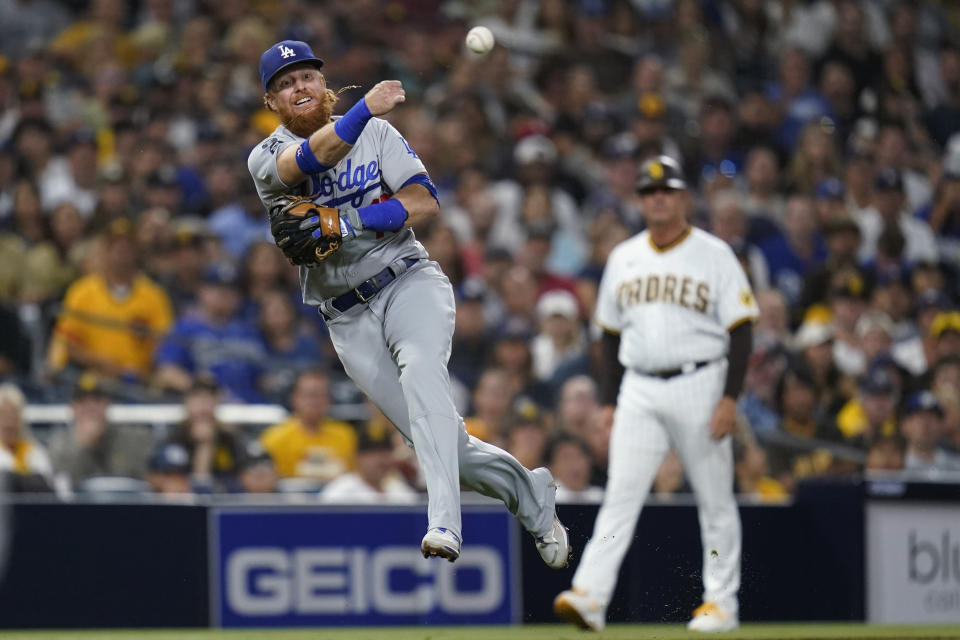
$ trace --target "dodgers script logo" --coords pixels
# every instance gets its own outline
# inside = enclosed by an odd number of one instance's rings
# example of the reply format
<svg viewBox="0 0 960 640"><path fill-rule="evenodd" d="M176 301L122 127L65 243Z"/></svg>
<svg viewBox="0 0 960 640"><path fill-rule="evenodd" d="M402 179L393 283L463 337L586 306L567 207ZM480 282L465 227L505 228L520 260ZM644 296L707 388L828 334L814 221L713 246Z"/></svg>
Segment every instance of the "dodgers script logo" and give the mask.
<svg viewBox="0 0 960 640"><path fill-rule="evenodd" d="M317 198L334 196L337 191L341 195L321 204L333 207L347 203L354 207L361 206L366 193L380 186L380 180L381 172L377 161L373 160L365 165L361 163L356 166L352 165L352 159L347 158L343 169L334 177L327 173L318 178L314 176L315 191Z"/></svg>
<svg viewBox="0 0 960 640"><path fill-rule="evenodd" d="M286 59L290 57L294 57L296 55L293 49L284 45L279 46L280 53L282 58Z"/></svg>

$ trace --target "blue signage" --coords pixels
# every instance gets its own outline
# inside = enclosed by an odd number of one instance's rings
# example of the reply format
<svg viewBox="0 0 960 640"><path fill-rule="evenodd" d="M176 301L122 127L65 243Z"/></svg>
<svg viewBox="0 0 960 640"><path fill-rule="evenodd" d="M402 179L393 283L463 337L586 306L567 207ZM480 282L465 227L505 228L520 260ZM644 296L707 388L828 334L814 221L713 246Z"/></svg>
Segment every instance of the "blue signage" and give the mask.
<svg viewBox="0 0 960 640"><path fill-rule="evenodd" d="M460 557L454 564L437 558L423 559L418 546L426 528L426 516L422 509L387 509L323 508L295 510L215 509L213 514L214 564L212 577L215 624L231 627L435 624L503 624L519 621L519 562L514 562L516 522L504 509L465 509L463 515L464 546Z"/></svg>

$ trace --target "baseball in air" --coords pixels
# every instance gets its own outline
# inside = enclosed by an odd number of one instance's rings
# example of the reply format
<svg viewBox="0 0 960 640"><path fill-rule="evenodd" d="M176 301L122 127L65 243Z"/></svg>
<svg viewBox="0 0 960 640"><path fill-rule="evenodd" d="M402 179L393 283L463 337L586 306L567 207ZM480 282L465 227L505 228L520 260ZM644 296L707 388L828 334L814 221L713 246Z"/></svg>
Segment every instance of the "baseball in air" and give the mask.
<svg viewBox="0 0 960 640"><path fill-rule="evenodd" d="M486 54L494 47L495 41L493 34L488 27L480 26L475 26L469 30L465 40L467 48L478 54Z"/></svg>

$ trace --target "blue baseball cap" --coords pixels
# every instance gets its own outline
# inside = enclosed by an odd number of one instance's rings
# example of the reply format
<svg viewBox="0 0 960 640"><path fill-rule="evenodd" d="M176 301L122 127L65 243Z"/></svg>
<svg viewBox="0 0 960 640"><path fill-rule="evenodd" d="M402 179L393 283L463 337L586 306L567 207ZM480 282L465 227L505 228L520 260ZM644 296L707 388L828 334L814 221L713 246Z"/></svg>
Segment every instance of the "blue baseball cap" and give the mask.
<svg viewBox="0 0 960 640"><path fill-rule="evenodd" d="M898 191L903 192L904 187L901 172L893 168L888 168L879 172L875 177L874 186L876 190L893 191Z"/></svg>
<svg viewBox="0 0 960 640"><path fill-rule="evenodd" d="M180 444L174 443L164 443L157 447L152 453L149 460L149 466L150 470L160 473L181 474L189 473L191 469L191 459L188 450Z"/></svg>
<svg viewBox="0 0 960 640"><path fill-rule="evenodd" d="M944 413L943 409L936 396L930 390L925 390L916 392L909 396L904 406L903 415L906 416L921 412L931 412L943 418Z"/></svg>
<svg viewBox="0 0 960 640"><path fill-rule="evenodd" d="M230 263L220 263L208 267L204 272L202 276L202 282L208 284L226 286L232 287L238 285L240 280L237 270Z"/></svg>
<svg viewBox="0 0 960 640"><path fill-rule="evenodd" d="M864 393L874 395L891 395L897 389L897 384L892 375L886 368L882 366L872 366L859 381L859 387Z"/></svg>
<svg viewBox="0 0 960 640"><path fill-rule="evenodd" d="M323 60L316 57L309 45L302 41L290 40L284 40L273 45L262 54L259 66L259 71L264 91L268 91L269 83L275 75L285 68L293 64L306 62L311 63L318 69L324 65Z"/></svg>
<svg viewBox="0 0 960 640"><path fill-rule="evenodd" d="M915 314L931 308L936 308L940 310L948 310L953 308L952 302L946 294L938 290L927 290L917 296L914 302L914 312Z"/></svg>
<svg viewBox="0 0 960 640"><path fill-rule="evenodd" d="M844 198L844 186L842 182L835 177L829 177L818 183L815 191L815 195L817 200L836 198Z"/></svg>

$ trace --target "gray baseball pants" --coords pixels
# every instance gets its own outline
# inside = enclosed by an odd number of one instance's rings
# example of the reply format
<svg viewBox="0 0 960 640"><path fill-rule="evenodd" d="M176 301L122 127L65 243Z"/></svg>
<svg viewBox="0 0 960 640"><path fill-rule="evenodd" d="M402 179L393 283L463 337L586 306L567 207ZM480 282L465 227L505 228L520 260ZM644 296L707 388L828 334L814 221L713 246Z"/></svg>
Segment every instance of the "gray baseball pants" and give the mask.
<svg viewBox="0 0 960 640"><path fill-rule="evenodd" d="M366 304L359 304L327 321L331 340L347 374L412 444L428 488L428 527L446 527L463 539L460 508L460 483L479 493L501 500L526 530L539 536L552 531L555 496L551 474L546 469L528 470L509 453L467 434L462 420L454 406L447 367L450 356L455 317L455 300L450 282L434 261L421 261L386 287Z"/></svg>

